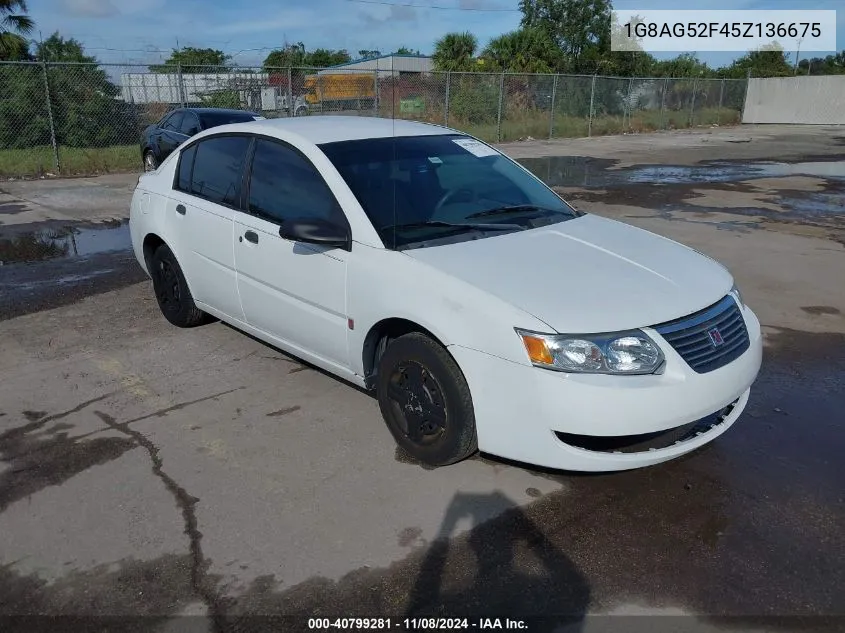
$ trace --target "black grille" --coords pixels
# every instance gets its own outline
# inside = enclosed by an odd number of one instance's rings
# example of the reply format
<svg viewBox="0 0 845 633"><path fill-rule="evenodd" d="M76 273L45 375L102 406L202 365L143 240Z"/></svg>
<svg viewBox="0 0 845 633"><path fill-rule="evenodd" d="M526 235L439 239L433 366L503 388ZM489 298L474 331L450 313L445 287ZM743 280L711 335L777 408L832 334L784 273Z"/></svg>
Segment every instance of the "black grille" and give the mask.
<svg viewBox="0 0 845 633"><path fill-rule="evenodd" d="M750 342L746 326L739 307L732 295L728 295L716 304L697 313L653 327L697 373L706 373L717 369L731 362L740 356L749 348Z"/></svg>
<svg viewBox="0 0 845 633"><path fill-rule="evenodd" d="M719 411L700 419L681 426L666 430L647 434L619 436L589 436L555 432L560 440L570 445L595 452L616 453L636 453L664 449L694 439L700 435L722 425L738 403L738 399Z"/></svg>

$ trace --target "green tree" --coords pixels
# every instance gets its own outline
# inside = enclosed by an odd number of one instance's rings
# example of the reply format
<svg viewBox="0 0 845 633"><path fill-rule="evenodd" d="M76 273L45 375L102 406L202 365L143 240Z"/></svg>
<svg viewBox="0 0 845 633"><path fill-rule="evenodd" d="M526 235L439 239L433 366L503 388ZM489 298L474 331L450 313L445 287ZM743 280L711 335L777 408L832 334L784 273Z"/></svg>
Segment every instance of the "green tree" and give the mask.
<svg viewBox="0 0 845 633"><path fill-rule="evenodd" d="M413 50L404 46L400 46L393 54L400 55L419 55L421 54L419 50Z"/></svg>
<svg viewBox="0 0 845 633"><path fill-rule="evenodd" d="M657 61L652 55L644 51L640 43L640 38L634 38L634 50L601 50L592 46L581 60L586 65L596 65L596 73L600 71L604 74L626 77L646 77L654 74L654 67ZM614 15L611 27L611 42L624 38L628 40L623 27ZM630 19L631 24L643 23L641 16L635 16Z"/></svg>
<svg viewBox="0 0 845 633"><path fill-rule="evenodd" d="M448 71L454 71L471 70L474 65L474 58L478 45L477 39L471 32L447 33L435 43L435 50L433 56L434 65L437 70Z"/></svg>
<svg viewBox="0 0 845 633"><path fill-rule="evenodd" d="M682 53L674 58L666 60L656 61L653 65L651 75L658 77L681 78L690 77L705 77L712 76L714 73L705 62L700 61L694 53Z"/></svg>
<svg viewBox="0 0 845 633"><path fill-rule="evenodd" d="M230 56L217 49L187 47L180 49L174 49L168 59L162 65L152 65L148 68L153 72L166 73L172 72L175 66L180 65L183 73L198 73L207 72L208 69L203 67L214 66L219 67L227 65Z"/></svg>
<svg viewBox="0 0 845 633"><path fill-rule="evenodd" d="M82 45L73 38L66 39L55 33L36 47L36 60L47 62L46 68L52 114L58 143L65 146L98 147L137 141L137 130L131 108L117 99L119 89L98 65L96 58L85 55ZM51 141L44 81L44 69L35 65L23 66L0 66L0 148L10 148L49 145ZM50 62L76 62L78 65L50 65Z"/></svg>
<svg viewBox="0 0 845 633"><path fill-rule="evenodd" d="M378 50L363 49L358 51L359 59L367 59L379 57L381 56L381 52Z"/></svg>
<svg viewBox="0 0 845 633"><path fill-rule="evenodd" d="M29 46L25 36L30 35L34 28L34 22L26 13L28 9L25 0L0 0L0 60L19 60L29 58L28 50Z"/></svg>
<svg viewBox="0 0 845 633"><path fill-rule="evenodd" d="M65 39L56 32L47 39L41 42L36 45L36 53L35 57L39 61L54 62L73 62L83 64L97 64L98 60L95 57L86 55L82 44L77 40L73 38Z"/></svg>
<svg viewBox="0 0 845 633"><path fill-rule="evenodd" d="M492 69L521 73L547 73L554 72L562 66L562 54L559 48L546 30L532 27L526 27L502 35L492 39L482 53L485 63L489 63Z"/></svg>
<svg viewBox="0 0 845 633"><path fill-rule="evenodd" d="M350 62L351 58L348 52L342 49L338 50L319 48L309 52L302 42L291 44L286 44L283 48L275 50L268 54L263 63L264 68L286 68L315 67L322 68Z"/></svg>
<svg viewBox="0 0 845 633"><path fill-rule="evenodd" d="M201 97L203 104L208 107L218 108L241 109L241 102L239 94L237 90L223 89L225 90L217 90L209 94L203 95Z"/></svg>
<svg viewBox="0 0 845 633"><path fill-rule="evenodd" d="M750 73L752 77L769 77L790 76L794 74L793 66L789 64L783 49L777 46L765 46L758 50L752 51L738 58L729 66L722 68L719 72L722 76L736 78L744 78Z"/></svg>
<svg viewBox="0 0 845 633"><path fill-rule="evenodd" d="M610 38L611 6L609 0L520 0L519 7L523 15L521 22L521 27L531 27L545 30L558 45L570 69L576 72L596 72L599 62L610 50Z"/></svg>
<svg viewBox="0 0 845 633"><path fill-rule="evenodd" d="M339 65L352 61L349 53L345 50L332 50L320 48L306 54L306 66L322 68Z"/></svg>
<svg viewBox="0 0 845 633"><path fill-rule="evenodd" d="M31 42L16 33L6 32L0 34L0 61L32 61L33 57L30 53L29 47Z"/></svg>
<svg viewBox="0 0 845 633"><path fill-rule="evenodd" d="M291 44L286 43L282 48L271 51L264 60L263 65L266 68L274 68L301 67L306 65L306 51L304 43L300 42Z"/></svg>
<svg viewBox="0 0 845 633"><path fill-rule="evenodd" d="M816 75L845 74L845 50L838 53L825 56L824 58L816 57L809 59L804 59L800 60L798 66L799 70L799 74L808 75Z"/></svg>

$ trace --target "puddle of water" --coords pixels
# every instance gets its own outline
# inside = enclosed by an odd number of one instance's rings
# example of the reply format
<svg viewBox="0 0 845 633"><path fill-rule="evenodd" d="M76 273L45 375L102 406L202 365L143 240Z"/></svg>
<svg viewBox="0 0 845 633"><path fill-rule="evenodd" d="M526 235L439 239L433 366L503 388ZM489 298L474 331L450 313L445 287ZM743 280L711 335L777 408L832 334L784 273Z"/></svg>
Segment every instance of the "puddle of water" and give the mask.
<svg viewBox="0 0 845 633"><path fill-rule="evenodd" d="M26 205L16 202L0 202L0 215L11 215L24 212L26 209Z"/></svg>
<svg viewBox="0 0 845 633"><path fill-rule="evenodd" d="M7 264L42 261L87 256L99 253L131 249L131 240L128 222L94 227L70 227L52 228L9 235L0 234L0 264Z"/></svg>
<svg viewBox="0 0 845 633"><path fill-rule="evenodd" d="M832 215L845 216L845 195L837 192L817 192L804 194L800 197L781 198L778 203L784 207L789 215L806 218Z"/></svg>
<svg viewBox="0 0 845 633"><path fill-rule="evenodd" d="M750 163L737 163L718 161L691 166L656 165L609 170L613 161L594 159L580 156L521 158L520 163L551 186L588 187L605 187L629 183L646 184L690 184L712 182L727 182L758 178L801 175L825 178L845 178L845 161L788 163L772 161L761 161Z"/></svg>

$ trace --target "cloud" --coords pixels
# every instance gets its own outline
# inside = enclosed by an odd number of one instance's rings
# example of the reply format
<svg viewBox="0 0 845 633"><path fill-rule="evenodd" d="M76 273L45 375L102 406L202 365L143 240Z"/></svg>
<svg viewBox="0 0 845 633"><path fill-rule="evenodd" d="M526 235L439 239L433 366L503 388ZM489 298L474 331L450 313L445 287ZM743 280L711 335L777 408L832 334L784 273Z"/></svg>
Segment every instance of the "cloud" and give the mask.
<svg viewBox="0 0 845 633"><path fill-rule="evenodd" d="M101 18L125 15L149 13L164 6L166 0L58 0L64 13L76 18Z"/></svg>
<svg viewBox="0 0 845 633"><path fill-rule="evenodd" d="M367 11L360 11L359 15L367 26L375 27L376 26L382 26L387 23L404 22L413 22L417 20L417 13L415 8L409 6L397 5L392 5L385 17L377 17Z"/></svg>
<svg viewBox="0 0 845 633"><path fill-rule="evenodd" d="M205 32L211 34L234 35L242 35L272 31L280 32L289 31L312 26L317 18L315 14L303 11L291 11L272 18L236 21L209 28Z"/></svg>
<svg viewBox="0 0 845 633"><path fill-rule="evenodd" d="M110 0L61 0L62 7L66 13L76 17L109 17L119 13L117 9Z"/></svg>

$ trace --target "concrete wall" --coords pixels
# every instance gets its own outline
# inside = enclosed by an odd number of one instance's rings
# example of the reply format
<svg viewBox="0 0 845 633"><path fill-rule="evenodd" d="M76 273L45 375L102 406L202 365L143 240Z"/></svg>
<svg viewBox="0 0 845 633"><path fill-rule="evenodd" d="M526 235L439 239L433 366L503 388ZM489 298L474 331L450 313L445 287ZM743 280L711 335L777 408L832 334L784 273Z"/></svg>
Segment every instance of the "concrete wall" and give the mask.
<svg viewBox="0 0 845 633"><path fill-rule="evenodd" d="M750 80L742 119L743 123L827 124L845 124L845 75L815 76L755 79Z"/></svg>

